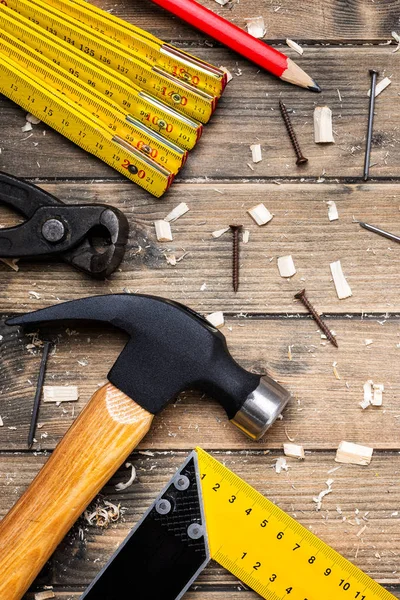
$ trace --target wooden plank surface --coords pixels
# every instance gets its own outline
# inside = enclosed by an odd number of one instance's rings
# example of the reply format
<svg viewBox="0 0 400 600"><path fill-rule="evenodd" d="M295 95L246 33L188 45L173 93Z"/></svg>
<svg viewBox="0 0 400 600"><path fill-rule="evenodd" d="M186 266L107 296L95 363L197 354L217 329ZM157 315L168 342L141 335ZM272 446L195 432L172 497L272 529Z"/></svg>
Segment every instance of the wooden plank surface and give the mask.
<svg viewBox="0 0 400 600"><path fill-rule="evenodd" d="M178 180L189 181L194 179L200 181L232 179L238 181L284 178L329 179L362 177L368 108L369 69L373 67L388 76L396 73L399 55L387 46L345 47L310 47L297 63L317 80L323 89L323 93L318 95L284 83L221 48L196 49L196 54L216 65L223 64L232 71L233 77L218 105L210 123L206 126L201 140L190 154L186 165L179 175ZM7 100L1 100L0 107L4 120L0 160L0 168L17 176L47 178L56 175L63 178L119 178L116 172L42 124L35 126L33 132L23 133L20 128L25 122L25 112ZM391 178L400 176L400 145L397 125L400 115L400 79L393 76L393 83L377 98L371 173L372 178ZM313 121L314 106L327 104L333 110L333 125L336 144L314 144ZM293 112L292 121L304 154L310 161L300 169L295 163L295 157L278 108L280 96ZM260 143L263 151L263 161L251 166L250 144ZM132 194L136 194L136 187L131 184ZM17 152L19 160L14 160Z"/></svg>
<svg viewBox="0 0 400 600"><path fill-rule="evenodd" d="M295 459L288 459L290 470L278 475L273 467L279 454L247 453L244 458L242 452L222 453L216 452L215 456L298 521L384 585L399 585L398 561L400 552L399 517L392 507L400 502L400 491L397 474L400 467L398 453L381 455L377 453L369 467L343 465L332 474L331 469L338 465L334 462L332 453L307 453L305 461L299 462ZM115 491L115 483L127 480L127 471L123 467L102 491L102 499L124 507L123 518L105 530L90 526L84 518L80 519L57 550L47 567L42 583L58 586L62 589L75 585L86 586L126 536L132 527L166 484L186 457L184 453L156 452L154 456L144 456L135 452L132 459L137 471L137 478L131 487L120 493ZM0 469L5 475L0 480L0 511L3 515L22 492L45 459L42 455L35 458L22 454L2 456ZM234 586L235 579L218 565L212 564L199 578L197 583L202 586ZM333 478L332 493L324 498L321 511L317 512L313 500L326 486L327 478ZM357 535L365 524L365 529L361 535Z"/></svg>
<svg viewBox="0 0 400 600"><path fill-rule="evenodd" d="M173 298L203 313L221 310L231 313L270 314L304 314L304 309L294 298L295 293L304 287L319 311L330 314L374 313L382 321L386 312L391 315L400 313L400 283L398 275L398 246L386 239L363 230L353 221L364 220L393 231L398 221L400 188L398 184L301 184L176 184L166 199L160 202L150 200L148 194L134 190L129 182L116 184L58 182L41 186L67 203L98 202L111 203L125 212L130 220L131 230L126 256L119 270L105 283L93 280L61 262L45 263L23 262L18 273L0 263L0 298L2 311L28 311L81 296L130 290ZM240 222L250 230L250 242L241 247L241 283L237 295L231 290L231 234L213 240L211 232L227 226L232 222ZM172 225L174 240L171 244L157 242L153 223L164 216L183 199L191 210ZM353 293L351 298L338 300L331 276L329 264L339 259ZM262 201L275 216L265 227L258 227L247 213L247 209ZM277 257L292 254L298 273L289 280L280 277L276 262ZM326 203L330 200L336 201L340 217L338 221L329 222ZM165 255L174 251L178 257L188 253L175 268L167 264ZM14 222L8 212L1 223L8 227Z"/></svg>
<svg viewBox="0 0 400 600"><path fill-rule="evenodd" d="M289 435L308 449L336 449L343 439L382 449L400 450L398 431L400 422L398 369L400 332L398 321L388 321L382 325L375 320L337 320L333 322L339 345L339 351L321 338L314 323L307 319L254 320L229 318L223 330L234 358L244 367L258 373L268 372L292 392L294 398L284 413L284 420L277 423L257 445L228 422L221 406L196 392L185 392L156 418L151 430L140 447L155 449L189 449L198 444L206 448L243 449L265 448L280 449ZM40 419L43 426L37 433L38 448L52 449L103 380L123 347L126 337L100 328L80 328L72 335L62 335L64 329L51 327L44 330L41 337L56 340L56 348L48 363L46 383L50 385L78 385L80 396L78 403L65 403L58 407L51 403L42 405ZM31 356L25 347L28 340L2 328L3 344L0 411L5 426L0 429L0 448L12 450L25 450L40 356ZM359 405L363 398L363 383L369 379L385 385L383 407L370 407L363 411ZM340 379L335 378L333 365L335 361ZM370 346L365 346L365 338L374 340ZM291 346L292 360L287 357Z"/></svg>
<svg viewBox="0 0 400 600"><path fill-rule="evenodd" d="M389 589L395 598L400 598L399 456L400 390L398 378L400 353L398 247L361 229L354 221L361 219L398 233L400 159L398 125L400 114L398 64L400 54L384 44L398 27L399 0L342 2L318 0L308 3L285 0L234 0L223 8L212 0L199 1L244 29L246 17L263 15L267 27L266 40L278 46L319 82L324 93L315 95L282 83L158 8L148 0L95 0L96 4L213 63L228 67L234 76L202 138L169 192L159 202L42 124L26 134L21 131L26 114L6 98L0 98L0 169L33 180L68 204L103 202L117 206L127 214L132 230L122 267L106 283L93 281L61 262L21 262L18 274L0 263L0 411L4 424L0 429L0 516L4 515L26 488L47 457L105 377L127 339L123 334L93 324L77 328L47 327L40 335L55 342L46 377L48 385L78 385L80 401L59 406L42 404L34 453L26 452L26 441L41 352L25 348L29 341L22 333L4 326L5 316L84 296L127 291L155 294L183 302L203 314L222 309L227 317L223 331L234 358L248 370L270 373L291 391L294 397L284 415L258 444L248 440L229 423L220 405L192 390L186 391L155 420L154 428L131 457L139 474L132 487L119 496L113 485L128 478L123 466L98 497L123 504L125 516L104 532L79 520L37 580L38 588L53 584L57 600L78 600L83 590L196 444L201 445ZM185 597L191 600L248 600L259 597L214 563L208 567ZM375 68L394 82L377 98L371 172L376 183L362 183L370 68ZM213 241L210 232L240 221L250 230L250 242L241 249L241 286L236 296L231 290L231 235ZM342 439L369 445L375 449L370 467L344 465L335 472L335 450ZM316 327L292 296L303 287L338 337L339 350L322 339ZM313 140L313 109L326 104L333 110L335 144L317 146ZM191 211L172 225L174 241L166 245L155 240L153 222L184 200ZM277 107L280 97L287 104L308 165L298 168ZM304 463L289 459L289 473L276 474L273 466L289 436L304 445L307 454ZM340 259L354 296L339 302L331 278L329 263ZM382 407L362 410L363 384L368 378L385 385ZM262 201L275 216L265 228L256 227L245 210ZM298 273L288 281L277 272L276 257L292 254ZM313 499L333 477L333 493L324 498L322 511L317 513ZM261 143L264 161L251 165L250 144ZM304 44L304 54L300 57L284 44L286 36ZM340 221L328 222L326 201L336 201ZM165 253L188 254L175 268L166 263ZM7 227L20 221L0 208L0 224ZM335 362L340 379L333 374Z"/></svg>
<svg viewBox="0 0 400 600"><path fill-rule="evenodd" d="M265 40L284 40L288 37L299 40L333 42L362 43L366 41L385 42L391 38L391 31L398 26L398 3L394 0L385 0L385 2L367 2L363 0L355 0L351 2L339 3L334 0L314 0L311 5L293 0L246 0L242 2L235 0L222 7L213 0L198 0L201 4L244 29L247 17L263 16L266 26ZM117 3L113 0L95 0L94 3L120 17L150 31L164 40L179 44L182 40L190 41L194 44L204 44L204 36L153 4L148 0L121 0ZM207 40L208 45L213 40Z"/></svg>

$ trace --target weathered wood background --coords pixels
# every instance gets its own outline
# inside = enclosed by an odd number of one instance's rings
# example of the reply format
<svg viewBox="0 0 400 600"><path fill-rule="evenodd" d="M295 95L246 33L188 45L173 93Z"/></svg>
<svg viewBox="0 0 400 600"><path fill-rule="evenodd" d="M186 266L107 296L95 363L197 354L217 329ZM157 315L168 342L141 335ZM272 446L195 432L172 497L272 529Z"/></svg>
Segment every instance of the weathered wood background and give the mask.
<svg viewBox="0 0 400 600"><path fill-rule="evenodd" d="M173 298L205 314L220 309L226 313L225 333L233 355L244 367L259 372L269 372L292 391L294 399L283 417L260 443L252 443L234 430L216 403L187 390L156 420L151 433L132 456L138 475L132 487L118 495L113 484L128 477L124 466L102 492L102 496L127 508L122 519L104 532L81 520L52 557L33 590L51 584L58 600L76 600L196 443L204 447L400 598L400 388L399 377L400 343L399 247L360 229L354 220L361 219L399 233L400 113L399 53L385 43L399 26L400 0L314 0L310 3L287 0L244 0L221 7L212 0L200 2L244 28L244 18L262 15L267 25L266 41L281 46L287 36L305 45L302 58L285 49L324 88L320 97L284 84L176 20L147 0L97 0L98 5L209 61L229 68L234 75L210 124L177 181L159 202L43 125L37 125L29 138L21 130L26 114L7 99L0 99L0 169L30 179L68 203L102 201L123 209L132 224L129 245L122 267L107 283L95 282L62 263L21 262L18 274L0 263L1 362L0 381L0 414L5 425L0 429L0 512L2 517L17 500L109 370L125 341L123 334L89 325L70 335L62 327L45 329L41 335L56 342L48 364L47 384L77 384L81 395L77 405L42 405L34 453L25 448L41 352L27 350L28 339L16 329L4 327L5 316L74 298L103 293L137 291ZM257 596L216 565L209 566L187 595L189 600L249 600ZM334 473L333 493L324 499L322 512L316 512L312 498L323 489L341 439L373 446L375 451L370 467L344 466ZM369 67L393 78L393 83L377 100L370 183L361 182L368 106ZM241 222L251 231L250 242L241 249L241 288L235 296L230 287L230 235L214 240L210 233L233 222ZM304 286L337 335L339 350L322 340L319 331L292 296ZM313 107L324 104L332 108L336 144L327 146L313 144ZM191 211L173 225L174 243L162 244L155 239L153 223L181 201L187 202ZM280 96L293 111L292 118L308 164L298 169L276 105ZM308 451L303 463L288 459L290 471L277 475L272 467L289 435ZM384 406L361 411L362 385L368 378L385 385ZM340 259L354 296L339 302L330 276L329 263ZM275 216L265 228L257 228L245 210L262 201ZM275 258L292 253L298 272L290 281L279 278ZM250 169L252 143L262 144L263 161ZM326 201L335 200L341 220L329 223ZM175 268L167 265L164 253L188 254ZM358 537L357 514L369 513L366 530ZM2 227L16 223L14 214L1 210ZM340 380L332 372L335 361Z"/></svg>

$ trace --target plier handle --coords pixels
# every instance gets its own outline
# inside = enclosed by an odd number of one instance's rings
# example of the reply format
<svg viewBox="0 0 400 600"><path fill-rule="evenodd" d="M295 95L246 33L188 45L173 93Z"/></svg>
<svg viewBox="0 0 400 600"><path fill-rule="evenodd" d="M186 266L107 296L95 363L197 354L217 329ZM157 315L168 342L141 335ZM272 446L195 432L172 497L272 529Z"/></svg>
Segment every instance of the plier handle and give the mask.
<svg viewBox="0 0 400 600"><path fill-rule="evenodd" d="M0 172L0 201L24 216L27 220L22 224L9 228L0 229L0 257L5 258L39 257L56 255L80 270L98 278L106 278L118 267L123 257L129 233L129 226L125 215L118 209L102 204L67 205L55 197L34 185L4 173ZM93 244L96 238L97 244Z"/></svg>

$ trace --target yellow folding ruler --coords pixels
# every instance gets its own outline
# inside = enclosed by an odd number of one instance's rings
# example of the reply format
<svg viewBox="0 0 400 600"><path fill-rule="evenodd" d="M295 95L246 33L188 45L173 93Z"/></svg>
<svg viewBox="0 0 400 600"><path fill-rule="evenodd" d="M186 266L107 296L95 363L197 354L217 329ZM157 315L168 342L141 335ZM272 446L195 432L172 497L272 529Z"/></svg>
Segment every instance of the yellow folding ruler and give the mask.
<svg viewBox="0 0 400 600"><path fill-rule="evenodd" d="M82 58L82 53L73 46L51 35L46 31L0 2L0 36L4 32L9 33L22 42L37 54L42 55L61 67L75 78L87 84L93 89L101 93L107 98L114 101L125 112L127 116L131 115L156 132L161 133L163 137L178 144L182 148L188 150L192 149L202 134L202 125L169 107L136 86L123 76L118 74L105 64L100 65L95 59L87 55Z"/></svg>
<svg viewBox="0 0 400 600"><path fill-rule="evenodd" d="M100 158L158 198L164 193L187 158L187 151L193 148L202 134L202 124L208 121L226 82L224 72L192 57L168 47L168 53L160 40L80 0L0 0L0 92L89 152ZM177 60L166 60L165 56L174 57L177 52Z"/></svg>
<svg viewBox="0 0 400 600"><path fill-rule="evenodd" d="M130 24L115 16L101 10L83 0L44 0L47 4L84 23L122 45L129 48L142 57L150 64L158 67L167 73L176 77L213 96L220 96L227 82L227 76L225 72L162 41L145 31Z"/></svg>
<svg viewBox="0 0 400 600"><path fill-rule="evenodd" d="M212 558L266 600L395 600L394 596L292 518L201 448L196 448L187 459L84 594L81 600L118 600L127 596L132 580L139 586L143 582L146 600L176 600L181 597ZM130 579L127 585L127 571Z"/></svg>
<svg viewBox="0 0 400 600"><path fill-rule="evenodd" d="M81 22L76 21L55 8L39 0L2 0L8 6L38 25L49 33L61 39L74 46L82 52L96 59L99 63L107 65L156 97L180 111L203 123L207 123L215 109L218 98L210 95L172 76L162 73L155 67L151 67L141 56L130 49L113 43L110 39Z"/></svg>

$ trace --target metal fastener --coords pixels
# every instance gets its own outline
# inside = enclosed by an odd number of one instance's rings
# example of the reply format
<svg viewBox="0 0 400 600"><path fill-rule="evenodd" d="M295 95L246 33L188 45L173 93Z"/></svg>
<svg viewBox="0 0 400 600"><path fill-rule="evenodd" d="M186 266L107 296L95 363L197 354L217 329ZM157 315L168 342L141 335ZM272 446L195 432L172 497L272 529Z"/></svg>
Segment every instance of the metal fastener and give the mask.
<svg viewBox="0 0 400 600"><path fill-rule="evenodd" d="M51 243L56 243L61 241L64 237L66 232L63 222L58 219L54 218L50 218L43 223L42 228L42 234L45 240Z"/></svg>
<svg viewBox="0 0 400 600"><path fill-rule="evenodd" d="M363 179L367 182L369 175L370 159L372 139L373 130L374 112L375 102L376 84L379 73L378 71L371 69L369 71L371 78L370 98L369 102L368 125L367 133L366 148Z"/></svg>
<svg viewBox="0 0 400 600"><path fill-rule="evenodd" d="M188 477L184 475L177 475L179 476L175 479L174 484L175 488L181 491L187 490L190 484L190 481Z"/></svg>
<svg viewBox="0 0 400 600"><path fill-rule="evenodd" d="M187 533L190 538L195 540L200 538L204 535L204 531L202 525L198 523L193 523L188 526Z"/></svg>
<svg viewBox="0 0 400 600"><path fill-rule="evenodd" d="M236 293L239 287L239 234L244 226L240 225L229 225L233 235L232 240L232 278L233 289Z"/></svg>
<svg viewBox="0 0 400 600"><path fill-rule="evenodd" d="M289 137L291 141L297 157L296 164L301 165L307 163L308 159L303 155L295 133L286 107L284 103L280 99L279 105L281 112Z"/></svg>
<svg viewBox="0 0 400 600"><path fill-rule="evenodd" d="M295 298L301 301L307 309L314 319L323 333L324 333L326 337L334 346L338 348L338 344L334 336L326 324L322 319L307 297L304 289L299 292L299 293L295 294Z"/></svg>
<svg viewBox="0 0 400 600"><path fill-rule="evenodd" d="M370 231L387 238L398 243L400 243L400 236L391 233L381 229L375 226L363 222L359 222L360 226Z"/></svg>
<svg viewBox="0 0 400 600"><path fill-rule="evenodd" d="M51 346L51 342L47 341L44 344L42 357L36 390L29 432L28 437L28 448L30 449L33 445L39 412L40 401L43 387L48 357Z"/></svg>
<svg viewBox="0 0 400 600"><path fill-rule="evenodd" d="M161 515L165 515L169 513L170 512L172 507L170 502L168 499L162 498L156 502L155 508L157 513Z"/></svg>

